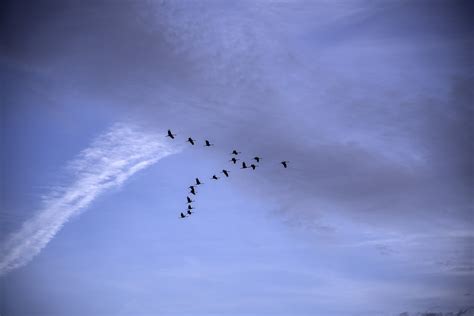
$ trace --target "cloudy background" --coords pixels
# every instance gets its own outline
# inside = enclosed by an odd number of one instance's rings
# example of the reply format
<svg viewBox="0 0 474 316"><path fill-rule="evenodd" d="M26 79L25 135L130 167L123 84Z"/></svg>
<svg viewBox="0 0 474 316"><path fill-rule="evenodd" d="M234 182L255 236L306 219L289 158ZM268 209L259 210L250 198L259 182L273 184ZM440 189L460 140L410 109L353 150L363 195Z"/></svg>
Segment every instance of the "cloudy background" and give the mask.
<svg viewBox="0 0 474 316"><path fill-rule="evenodd" d="M1 7L1 116L0 315L397 315L403 312L454 311L471 306L474 294L473 142L472 3L451 1L54 1L6 1ZM197 175L206 182L198 191L195 215L181 222L177 216L185 207L186 188ZM231 149L240 149L245 160L257 155L264 157L257 171L244 171L228 164ZM226 166L232 177L212 183L208 178ZM184 141L189 135L202 142L193 149ZM178 134L175 142L163 137L168 127ZM203 149L202 139L210 139L216 146ZM281 169L280 160L290 160L290 169Z"/></svg>

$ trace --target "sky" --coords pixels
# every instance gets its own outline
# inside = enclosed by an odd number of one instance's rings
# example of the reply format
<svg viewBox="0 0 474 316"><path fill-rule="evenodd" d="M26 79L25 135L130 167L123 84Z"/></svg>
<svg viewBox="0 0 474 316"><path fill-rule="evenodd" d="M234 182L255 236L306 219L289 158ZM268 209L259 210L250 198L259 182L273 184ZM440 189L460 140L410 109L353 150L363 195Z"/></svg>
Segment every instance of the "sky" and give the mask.
<svg viewBox="0 0 474 316"><path fill-rule="evenodd" d="M413 315L417 313L474 311L473 118L472 4L467 1L325 1L75 1L4 1L0 10L1 124L0 315L137 315L206 316ZM178 214L186 209L187 188L197 176L205 183L197 189L194 214L182 220ZM248 162L256 155L263 158L256 170L242 170L229 162L233 148L241 151L240 158ZM230 170L230 178L209 179L224 168ZM174 140L165 137L168 128L178 135ZM189 136L197 140L196 147L184 142ZM215 146L203 148L204 139L209 139ZM278 163L283 160L291 161L286 170Z"/></svg>

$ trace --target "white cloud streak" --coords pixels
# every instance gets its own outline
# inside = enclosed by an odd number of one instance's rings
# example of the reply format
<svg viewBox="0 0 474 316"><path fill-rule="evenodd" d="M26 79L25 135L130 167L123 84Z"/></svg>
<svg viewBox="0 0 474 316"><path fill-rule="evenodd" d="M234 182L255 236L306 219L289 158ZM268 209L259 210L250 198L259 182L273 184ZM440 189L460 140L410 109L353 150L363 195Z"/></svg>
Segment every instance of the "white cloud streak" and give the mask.
<svg viewBox="0 0 474 316"><path fill-rule="evenodd" d="M26 264L46 246L70 218L78 214L88 206L102 193L111 188L119 186L135 173L148 167L165 157L179 151L181 149L171 146L164 136L145 132L134 126L121 123L117 123L106 132L93 141L91 146L82 151L73 161L68 164L67 169L72 172L72 180L70 184L60 189L53 190L44 198L41 210L33 217L25 222L19 230L11 234L1 245L0 270L1 275Z"/></svg>

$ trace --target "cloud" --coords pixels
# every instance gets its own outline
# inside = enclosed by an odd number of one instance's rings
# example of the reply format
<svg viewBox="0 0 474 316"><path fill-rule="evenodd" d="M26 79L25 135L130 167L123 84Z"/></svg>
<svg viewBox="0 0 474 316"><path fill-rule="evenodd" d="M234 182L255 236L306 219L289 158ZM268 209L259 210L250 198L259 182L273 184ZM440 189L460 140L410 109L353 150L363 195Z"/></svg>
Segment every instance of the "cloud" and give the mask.
<svg viewBox="0 0 474 316"><path fill-rule="evenodd" d="M66 167L72 174L72 180L70 184L59 189L54 190L44 197L42 209L33 217L25 222L19 230L11 234L2 244L2 256L0 260L0 276L11 270L25 265L45 247L59 231L69 219L78 214L88 206L101 194L107 190L121 185L135 173L152 165L161 159L180 150L167 144L163 136L145 132L134 126L121 123L116 123L107 132L99 136L89 147L84 150Z"/></svg>

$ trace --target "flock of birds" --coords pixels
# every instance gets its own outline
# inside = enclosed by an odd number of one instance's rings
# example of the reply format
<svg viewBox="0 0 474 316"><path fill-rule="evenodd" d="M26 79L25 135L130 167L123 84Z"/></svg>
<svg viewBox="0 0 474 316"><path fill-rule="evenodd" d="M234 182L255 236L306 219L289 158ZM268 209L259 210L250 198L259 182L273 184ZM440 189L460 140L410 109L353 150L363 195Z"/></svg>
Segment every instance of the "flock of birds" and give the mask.
<svg viewBox="0 0 474 316"><path fill-rule="evenodd" d="M185 218L193 214L195 208L191 205L194 201L187 195L187 210L180 213L180 218ZM249 166L245 161L243 161L240 169L245 169L250 168L253 170L255 170L262 159L261 157L256 156L252 159L256 162L255 163L251 162ZM190 191L189 193L195 196L197 194L196 187L203 184L199 178L195 178L195 184L191 185L188 187ZM234 149L231 153L232 157L229 161L235 165L240 159L237 158L241 152ZM198 142L194 139L188 136L187 142L194 146ZM177 135L172 133L169 129L166 136L174 140ZM204 147L208 147L215 146L209 140L204 140ZM229 177L230 170L223 169L221 172L225 177ZM288 168L289 161L281 161L280 163L284 168ZM217 180L220 178L214 174L210 179L213 180Z"/></svg>

